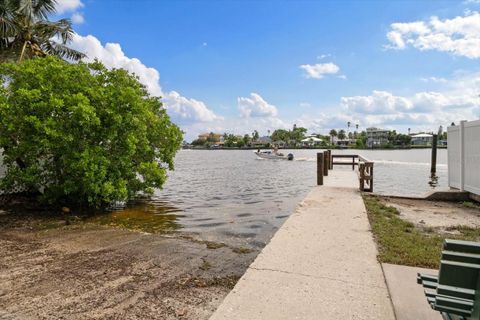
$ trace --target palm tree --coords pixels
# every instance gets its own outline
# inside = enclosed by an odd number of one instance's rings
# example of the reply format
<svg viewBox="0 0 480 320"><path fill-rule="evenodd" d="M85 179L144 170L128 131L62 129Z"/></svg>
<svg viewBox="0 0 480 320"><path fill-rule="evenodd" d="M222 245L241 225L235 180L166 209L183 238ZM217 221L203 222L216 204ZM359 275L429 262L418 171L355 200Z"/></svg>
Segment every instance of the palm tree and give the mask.
<svg viewBox="0 0 480 320"><path fill-rule="evenodd" d="M336 130L335 129L331 129L329 133L329 134L331 137L331 144L333 144L333 138L337 136L338 135Z"/></svg>
<svg viewBox="0 0 480 320"><path fill-rule="evenodd" d="M27 58L40 57L48 55L53 55L64 59L75 60L79 60L86 55L67 46L72 39L74 34L71 23L69 19L61 19L57 21L49 21L48 16L54 14L56 11L57 0L2 0L0 3L0 62L11 61L21 61Z"/></svg>

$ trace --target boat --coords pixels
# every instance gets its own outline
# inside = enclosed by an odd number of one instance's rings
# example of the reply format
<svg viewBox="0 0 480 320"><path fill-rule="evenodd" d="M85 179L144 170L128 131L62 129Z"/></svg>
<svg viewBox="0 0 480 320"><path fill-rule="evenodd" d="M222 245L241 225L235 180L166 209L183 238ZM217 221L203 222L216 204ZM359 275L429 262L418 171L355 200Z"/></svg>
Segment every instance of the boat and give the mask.
<svg viewBox="0 0 480 320"><path fill-rule="evenodd" d="M258 151L254 153L260 158L266 159L287 160L293 160L294 158L293 154L291 153L290 153L287 155L285 155L281 153L269 151Z"/></svg>

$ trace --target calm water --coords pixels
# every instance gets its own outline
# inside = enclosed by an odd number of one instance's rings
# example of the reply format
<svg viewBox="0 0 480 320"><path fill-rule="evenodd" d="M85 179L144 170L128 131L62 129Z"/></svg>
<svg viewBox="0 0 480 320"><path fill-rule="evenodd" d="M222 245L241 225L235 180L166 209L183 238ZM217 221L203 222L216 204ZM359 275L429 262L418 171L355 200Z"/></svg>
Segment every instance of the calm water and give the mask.
<svg viewBox="0 0 480 320"><path fill-rule="evenodd" d="M285 153L292 152L295 156L295 161L269 160L258 159L251 150L182 150L177 154L175 171L169 174L169 178L163 190L158 190L152 199L129 204L125 209L113 211L110 215L95 218L96 222L109 225L113 223L123 227L138 229L149 232L158 232L164 230L176 230L196 235L203 240L224 242L232 245L253 248L262 248L269 239L316 183L316 154L319 150L284 150ZM430 183L430 150L426 149L412 150L375 151L371 150L337 150L333 152L346 154L359 153L375 162L374 171L374 187L376 193L418 195L432 190ZM447 151L438 149L437 189L447 189Z"/></svg>
<svg viewBox="0 0 480 320"><path fill-rule="evenodd" d="M166 218L183 232L198 234L202 239L252 247L263 247L277 229L294 210L299 201L303 199L316 182L316 150L292 150L296 157L296 161L279 161L258 159L251 150L219 150L215 151L199 150L181 150L176 157L176 169L171 174L163 190L158 190L152 200L134 205L126 209L135 212L139 210ZM432 190L430 183L430 149L419 150L403 150L381 151L365 150L360 153L375 162L375 192L385 194L419 194ZM446 150L439 150L437 171L438 179L437 189L445 189L447 181ZM333 153L357 153L357 150L338 150Z"/></svg>

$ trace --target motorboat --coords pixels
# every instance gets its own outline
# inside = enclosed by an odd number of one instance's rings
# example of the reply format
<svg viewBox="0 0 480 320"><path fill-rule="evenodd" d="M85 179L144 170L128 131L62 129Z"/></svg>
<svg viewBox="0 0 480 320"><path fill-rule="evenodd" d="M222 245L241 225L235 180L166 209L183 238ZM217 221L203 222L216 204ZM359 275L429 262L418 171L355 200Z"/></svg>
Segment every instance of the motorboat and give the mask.
<svg viewBox="0 0 480 320"><path fill-rule="evenodd" d="M260 158L267 159L287 160L293 160L294 158L293 154L291 153L290 153L287 155L283 154L283 153L268 151L258 151L254 153Z"/></svg>

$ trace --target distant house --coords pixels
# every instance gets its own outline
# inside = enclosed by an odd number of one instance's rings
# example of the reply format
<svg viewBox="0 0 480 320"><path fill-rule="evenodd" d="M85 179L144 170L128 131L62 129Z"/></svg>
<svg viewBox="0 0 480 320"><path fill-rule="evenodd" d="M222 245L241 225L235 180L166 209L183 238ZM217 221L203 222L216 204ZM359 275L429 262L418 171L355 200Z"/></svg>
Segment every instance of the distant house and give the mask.
<svg viewBox="0 0 480 320"><path fill-rule="evenodd" d="M282 140L275 140L277 141L273 141L273 144L280 148L284 148L286 146L286 142Z"/></svg>
<svg viewBox="0 0 480 320"><path fill-rule="evenodd" d="M366 129L367 138L367 142L366 143L368 148L371 148L380 147L388 143L389 130L388 130L372 127Z"/></svg>
<svg viewBox="0 0 480 320"><path fill-rule="evenodd" d="M198 136L198 140L203 141L207 141L211 136L215 142L220 142L223 137L223 135L222 134L210 133L204 133L199 135Z"/></svg>
<svg viewBox="0 0 480 320"><path fill-rule="evenodd" d="M272 142L271 138L267 136L263 136L259 138L255 141L252 141L252 146L259 147L270 145Z"/></svg>
<svg viewBox="0 0 480 320"><path fill-rule="evenodd" d="M302 142L303 146L307 146L309 147L321 145L323 141L320 139L314 136L310 136L300 141Z"/></svg>
<svg viewBox="0 0 480 320"><path fill-rule="evenodd" d="M426 145L424 146L432 145L433 138L433 134L421 133L420 134L416 134L411 136L411 144L414 145Z"/></svg>
<svg viewBox="0 0 480 320"><path fill-rule="evenodd" d="M356 142L352 139L348 139L348 138L346 139L336 139L334 140L334 144L340 147L347 147L347 146L355 143Z"/></svg>

